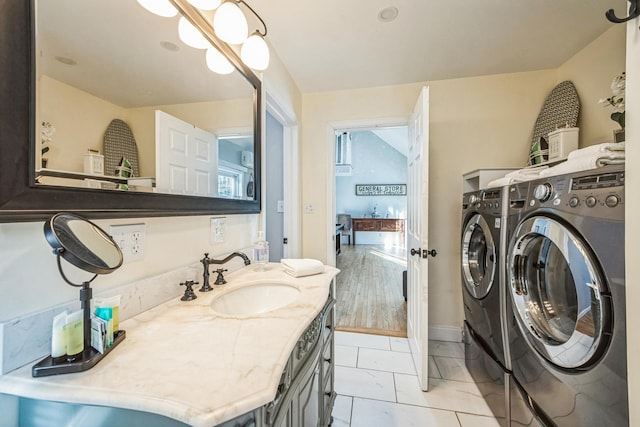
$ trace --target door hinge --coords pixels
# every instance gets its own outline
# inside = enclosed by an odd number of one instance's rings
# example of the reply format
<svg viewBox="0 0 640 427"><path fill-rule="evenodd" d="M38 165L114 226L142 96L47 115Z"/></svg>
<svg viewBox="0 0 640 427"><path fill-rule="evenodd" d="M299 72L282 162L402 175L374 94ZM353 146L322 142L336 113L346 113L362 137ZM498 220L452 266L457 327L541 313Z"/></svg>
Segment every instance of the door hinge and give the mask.
<svg viewBox="0 0 640 427"><path fill-rule="evenodd" d="M288 238L284 237L286 238L283 238L283 244L288 244Z"/></svg>

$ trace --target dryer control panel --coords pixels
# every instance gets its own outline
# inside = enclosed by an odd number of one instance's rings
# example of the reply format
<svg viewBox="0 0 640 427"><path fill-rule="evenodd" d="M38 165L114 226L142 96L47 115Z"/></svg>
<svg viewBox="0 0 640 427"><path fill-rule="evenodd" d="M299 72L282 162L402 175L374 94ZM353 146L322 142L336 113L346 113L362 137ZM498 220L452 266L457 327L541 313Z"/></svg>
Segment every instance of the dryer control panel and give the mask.
<svg viewBox="0 0 640 427"><path fill-rule="evenodd" d="M529 197L529 207L533 207L556 209L581 215L618 220L624 220L624 188L625 174L623 166L614 169L608 168L579 172L540 179L531 182Z"/></svg>

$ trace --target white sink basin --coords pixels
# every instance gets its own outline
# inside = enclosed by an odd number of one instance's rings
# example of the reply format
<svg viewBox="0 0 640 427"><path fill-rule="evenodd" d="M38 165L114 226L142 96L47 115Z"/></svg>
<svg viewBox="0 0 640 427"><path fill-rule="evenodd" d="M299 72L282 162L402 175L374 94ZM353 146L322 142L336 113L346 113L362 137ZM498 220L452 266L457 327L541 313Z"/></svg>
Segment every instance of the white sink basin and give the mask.
<svg viewBox="0 0 640 427"><path fill-rule="evenodd" d="M259 283L251 283L244 285L222 292L215 296L211 304L211 309L215 312L219 314L231 316L250 316L269 312L285 306L293 302L302 294L297 286L278 282L261 282Z"/></svg>

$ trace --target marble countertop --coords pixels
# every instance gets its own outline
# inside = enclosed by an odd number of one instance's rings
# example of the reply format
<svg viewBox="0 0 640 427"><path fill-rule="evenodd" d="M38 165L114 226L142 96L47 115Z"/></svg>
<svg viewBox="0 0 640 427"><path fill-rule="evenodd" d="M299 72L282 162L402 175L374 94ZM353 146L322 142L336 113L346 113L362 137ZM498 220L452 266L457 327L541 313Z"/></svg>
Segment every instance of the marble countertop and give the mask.
<svg viewBox="0 0 640 427"><path fill-rule="evenodd" d="M29 398L124 408L160 414L194 426L210 427L260 407L273 399L284 367L300 335L317 315L325 304L331 282L339 270L326 266L323 274L294 278L285 273L279 263L267 264L264 272L256 272L254 264L225 276L228 283L207 293L196 292L197 300L184 302L177 298L138 315L121 323L121 329L126 330L126 339L92 369L81 373L35 378L31 376L31 364L0 377L0 392ZM238 317L217 315L209 306L217 293L244 284L259 281L288 283L300 287L301 295L292 304L260 315Z"/></svg>

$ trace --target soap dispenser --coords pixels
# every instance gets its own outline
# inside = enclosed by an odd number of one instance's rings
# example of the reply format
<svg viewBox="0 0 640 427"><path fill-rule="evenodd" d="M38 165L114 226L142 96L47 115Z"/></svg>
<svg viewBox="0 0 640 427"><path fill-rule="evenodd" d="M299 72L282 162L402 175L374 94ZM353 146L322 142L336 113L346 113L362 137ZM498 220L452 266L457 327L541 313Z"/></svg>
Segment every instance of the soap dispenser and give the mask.
<svg viewBox="0 0 640 427"><path fill-rule="evenodd" d="M264 271L265 264L269 262L269 243L264 240L264 231L258 231L258 236L257 240L254 244L254 261L257 266L256 271Z"/></svg>

